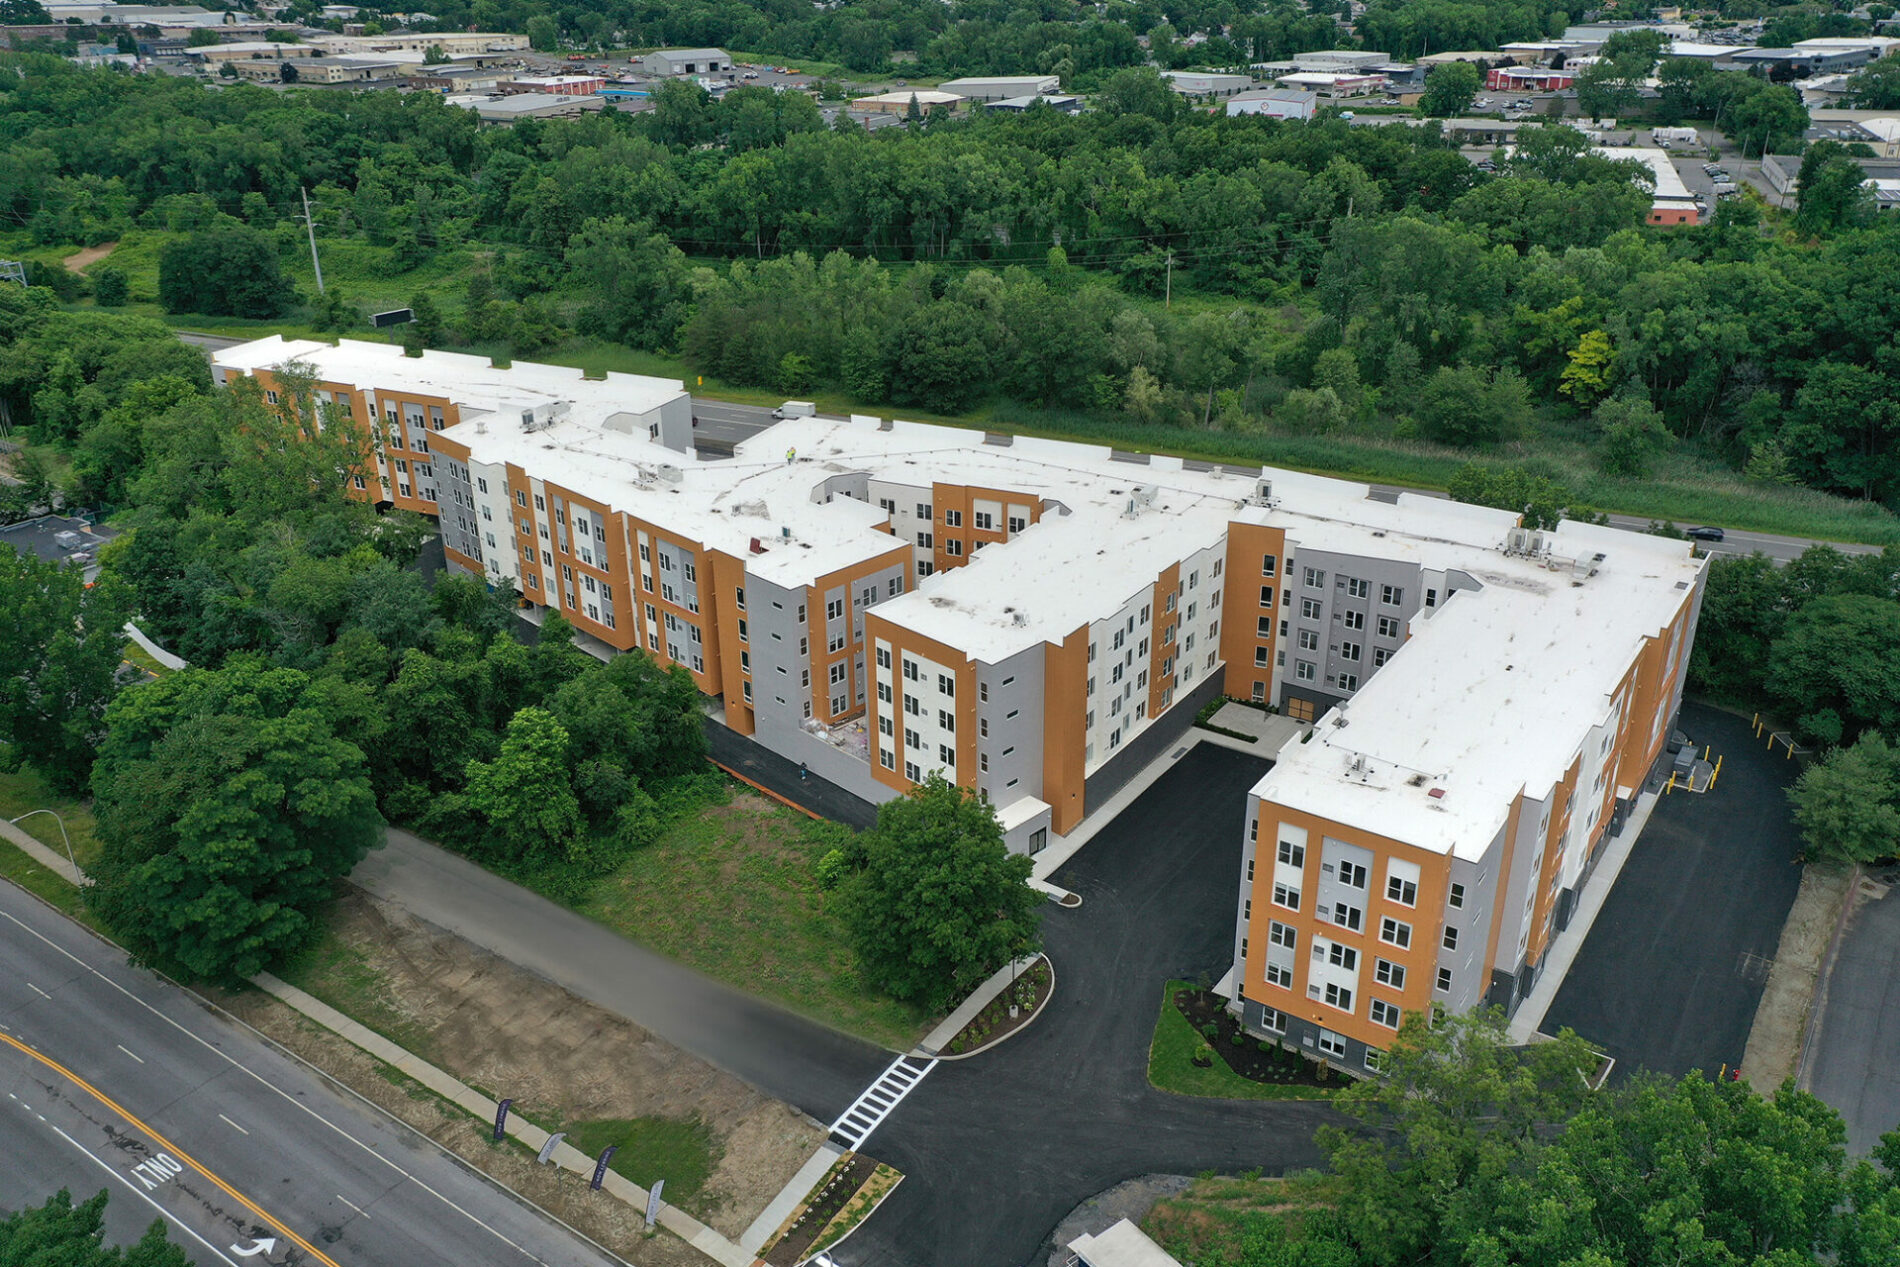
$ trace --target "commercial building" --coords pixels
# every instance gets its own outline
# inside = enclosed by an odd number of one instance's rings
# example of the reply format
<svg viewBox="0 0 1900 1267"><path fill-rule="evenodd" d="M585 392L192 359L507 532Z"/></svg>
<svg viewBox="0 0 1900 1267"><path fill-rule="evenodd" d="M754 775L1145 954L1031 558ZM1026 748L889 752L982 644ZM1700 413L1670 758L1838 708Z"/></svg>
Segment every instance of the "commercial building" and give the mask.
<svg viewBox="0 0 1900 1267"><path fill-rule="evenodd" d="M556 76L517 76L498 85L498 90L505 95L528 93L562 96L593 96L605 87L608 81L603 77L595 75L560 75Z"/></svg>
<svg viewBox="0 0 1900 1267"><path fill-rule="evenodd" d="M714 48L685 48L681 49L661 49L629 59L646 75L657 77L727 73L733 70L733 63L729 55L722 50Z"/></svg>
<svg viewBox="0 0 1900 1267"><path fill-rule="evenodd" d="M1317 93L1292 89L1267 89L1244 92L1228 99L1226 103L1226 115L1255 115L1274 118L1305 120L1311 119L1317 110L1319 98Z"/></svg>
<svg viewBox="0 0 1900 1267"><path fill-rule="evenodd" d="M1303 70L1368 73L1388 61L1390 55L1376 50L1342 50L1335 49L1292 54L1291 61L1296 68Z"/></svg>
<svg viewBox="0 0 1900 1267"><path fill-rule="evenodd" d="M983 102L1001 101L1014 98L1052 94L1060 90L1060 78L1053 75L990 77L970 77L948 80L938 85L940 91L951 93L968 100Z"/></svg>
<svg viewBox="0 0 1900 1267"><path fill-rule="evenodd" d="M1069 114L1081 112L1083 100L1077 96L1061 94L1039 94L988 101L984 105L985 110L999 110L1007 112L1020 112L1029 110L1038 104L1043 104L1056 111Z"/></svg>
<svg viewBox="0 0 1900 1267"><path fill-rule="evenodd" d="M1661 637L1671 611L1693 611L1699 573L1686 544L1594 528L1517 538L1512 514L1405 494L1389 502L1350 482L866 417L789 419L738 445L729 460L696 460L690 399L677 382L522 363L500 370L481 357L433 352L409 359L394 345L269 338L217 353L218 382L249 374L275 392L277 366L307 364L330 407L374 436L378 451L356 478L362 497L438 517L449 564L516 590L532 611L559 610L601 650L643 650L690 673L730 726L871 801L885 801L938 771L995 805L1011 848L1032 852L1070 830L1180 736L1200 706L1224 691L1310 723L1347 709L1365 751L1395 759L1411 744L1446 744L1412 761L1472 815L1499 783L1486 725L1530 726L1530 711L1551 704L1545 745L1583 742L1572 722L1605 707L1602 677L1619 654L1642 688L1624 711L1646 724L1676 692L1660 689L1630 629ZM1381 830L1412 859L1450 837L1425 833L1408 810L1385 829L1353 819L1341 840L1365 843ZM1430 689L1441 717L1362 701ZM1326 807L1287 791L1284 806L1310 816ZM1307 758L1344 742L1331 721ZM1378 670L1401 655L1410 666L1393 685ZM1458 845L1482 853L1494 837L1479 831ZM1245 918L1271 904L1246 896ZM1408 732L1380 747L1387 724Z"/></svg>
<svg viewBox="0 0 1900 1267"><path fill-rule="evenodd" d="M504 95L453 94L444 98L448 103L473 111L484 124L505 125L525 119L567 118L601 110L607 107L607 99L599 95L586 96L533 92L522 92Z"/></svg>
<svg viewBox="0 0 1900 1267"><path fill-rule="evenodd" d="M1676 169L1668 151L1660 148L1639 146L1596 146L1592 151L1605 158L1640 162L1649 169L1652 186L1652 204L1646 220L1649 224L1660 226L1678 226L1699 224L1700 210L1691 192Z"/></svg>
<svg viewBox="0 0 1900 1267"><path fill-rule="evenodd" d="M1487 89L1494 91L1517 92L1554 92L1574 88L1576 71L1567 68L1555 69L1533 66L1511 66L1495 68L1487 72L1485 82Z"/></svg>
<svg viewBox="0 0 1900 1267"><path fill-rule="evenodd" d="M1232 972L1224 987L1250 1030L1352 1071L1372 1069L1406 1017L1438 1005L1456 1013L1484 1003L1514 1010L1540 973L1553 938L1568 927L1611 833L1621 827L1645 788L1656 788L1679 704L1702 591L1702 565L1683 544L1591 525L1564 525L1550 534L1503 526L1498 546L1480 547L1485 533L1451 531L1436 539L1339 525L1287 565L1284 553L1264 548L1257 562L1229 550L1229 585L1257 573L1263 591L1280 586L1281 612L1317 683L1366 670L1366 646L1386 664L1345 698L1337 690L1310 733L1287 744L1249 797Z"/></svg>
<svg viewBox="0 0 1900 1267"><path fill-rule="evenodd" d="M471 59L482 65L492 59L491 55L525 51L531 47L526 35L497 32L454 32L420 33L394 32L376 35L313 35L307 42L326 51L324 55L381 55L404 52L423 55L436 48L453 60Z"/></svg>
<svg viewBox="0 0 1900 1267"><path fill-rule="evenodd" d="M1255 86L1251 76L1238 74L1226 74L1192 71L1165 71L1161 76L1177 92L1188 96L1226 98Z"/></svg>
<svg viewBox="0 0 1900 1267"><path fill-rule="evenodd" d="M852 99L849 104L849 110L872 114L907 114L914 102L919 110L926 111L938 105L953 111L965 103L965 99L954 93L927 89L910 89L906 88Z"/></svg>
<svg viewBox="0 0 1900 1267"><path fill-rule="evenodd" d="M1320 97L1330 99L1349 99L1383 93L1388 85L1383 75L1314 71L1297 71L1277 77L1276 82L1284 88L1314 93Z"/></svg>

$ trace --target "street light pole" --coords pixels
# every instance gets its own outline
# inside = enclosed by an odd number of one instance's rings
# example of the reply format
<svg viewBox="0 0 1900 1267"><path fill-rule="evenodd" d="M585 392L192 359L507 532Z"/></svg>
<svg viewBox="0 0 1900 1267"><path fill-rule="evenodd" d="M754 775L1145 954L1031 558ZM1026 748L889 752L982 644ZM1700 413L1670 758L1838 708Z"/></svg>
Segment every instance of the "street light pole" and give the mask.
<svg viewBox="0 0 1900 1267"><path fill-rule="evenodd" d="M77 863L63 819L57 812L43 808L29 811L15 818L8 820L10 824L16 825L24 819L37 814L46 814L54 817L60 828L62 839L67 850L75 884L83 884L81 873Z"/></svg>

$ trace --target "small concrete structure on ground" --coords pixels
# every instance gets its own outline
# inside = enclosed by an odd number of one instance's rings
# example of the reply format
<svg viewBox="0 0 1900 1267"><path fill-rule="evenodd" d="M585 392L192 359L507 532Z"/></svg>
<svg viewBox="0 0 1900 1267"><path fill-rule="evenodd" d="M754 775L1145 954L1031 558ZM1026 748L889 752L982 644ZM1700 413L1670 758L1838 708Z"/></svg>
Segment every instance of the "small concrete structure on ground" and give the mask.
<svg viewBox="0 0 1900 1267"><path fill-rule="evenodd" d="M1078 1267L1181 1267L1179 1261L1167 1253L1130 1220L1123 1218L1099 1234L1085 1234L1069 1242L1069 1248L1077 1255Z"/></svg>

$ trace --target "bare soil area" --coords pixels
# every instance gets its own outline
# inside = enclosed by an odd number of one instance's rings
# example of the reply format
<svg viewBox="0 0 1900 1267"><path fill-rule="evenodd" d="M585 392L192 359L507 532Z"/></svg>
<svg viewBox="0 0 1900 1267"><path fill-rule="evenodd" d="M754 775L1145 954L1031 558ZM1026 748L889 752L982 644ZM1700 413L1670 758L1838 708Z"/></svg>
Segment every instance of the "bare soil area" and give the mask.
<svg viewBox="0 0 1900 1267"><path fill-rule="evenodd" d="M651 1118L699 1122L710 1136L712 1169L696 1196L678 1204L735 1240L822 1141L822 1126L629 1022L434 926L350 889L336 907L330 935L298 975L301 986L487 1094L513 1097L516 1113L551 1129L586 1121ZM487 1142L487 1128L419 1089L393 1086L384 1066L259 993L220 1001L288 1047L622 1254L637 1244L641 1264L704 1263L697 1253L668 1238L646 1241L641 1219L604 1193L589 1194L584 1179L536 1166L526 1153ZM660 1254L662 1245L681 1251L678 1260Z"/></svg>
<svg viewBox="0 0 1900 1267"><path fill-rule="evenodd" d="M108 256L117 246L116 241L86 248L66 257L61 261L69 272L80 273L88 266Z"/></svg>

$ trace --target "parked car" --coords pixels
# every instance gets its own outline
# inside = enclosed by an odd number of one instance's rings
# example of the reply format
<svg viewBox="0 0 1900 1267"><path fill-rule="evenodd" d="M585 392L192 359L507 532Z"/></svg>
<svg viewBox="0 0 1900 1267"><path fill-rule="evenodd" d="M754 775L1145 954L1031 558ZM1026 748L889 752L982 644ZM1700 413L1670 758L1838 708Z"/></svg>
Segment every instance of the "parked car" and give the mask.
<svg viewBox="0 0 1900 1267"><path fill-rule="evenodd" d="M1694 540L1714 542L1722 542L1725 538L1725 532L1723 528L1714 526L1698 526L1685 529L1685 535L1689 538Z"/></svg>

